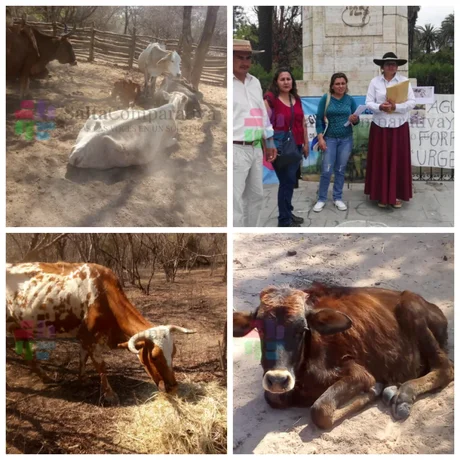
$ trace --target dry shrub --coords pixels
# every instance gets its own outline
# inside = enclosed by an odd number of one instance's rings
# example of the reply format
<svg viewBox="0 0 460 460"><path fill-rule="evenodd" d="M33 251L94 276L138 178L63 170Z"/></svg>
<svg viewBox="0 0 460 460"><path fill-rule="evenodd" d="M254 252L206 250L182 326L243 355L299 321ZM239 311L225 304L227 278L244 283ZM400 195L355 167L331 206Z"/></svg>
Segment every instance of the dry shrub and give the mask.
<svg viewBox="0 0 460 460"><path fill-rule="evenodd" d="M227 450L227 400L226 389L214 382L200 384L189 382L181 382L179 386L178 396L170 396L163 393L157 393L148 401L141 405L123 410L123 419L117 425L117 444L136 453L155 454L224 454Z"/></svg>

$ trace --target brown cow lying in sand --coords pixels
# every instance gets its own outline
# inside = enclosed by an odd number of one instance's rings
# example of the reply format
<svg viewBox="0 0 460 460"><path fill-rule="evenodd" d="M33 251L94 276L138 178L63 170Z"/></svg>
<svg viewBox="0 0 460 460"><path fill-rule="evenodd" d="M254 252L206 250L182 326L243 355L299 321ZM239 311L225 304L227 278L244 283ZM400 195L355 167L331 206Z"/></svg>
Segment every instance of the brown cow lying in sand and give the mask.
<svg viewBox="0 0 460 460"><path fill-rule="evenodd" d="M311 406L311 419L319 428L328 429L339 420L358 411L381 394L385 403L390 405L395 419L404 419L409 416L413 403L419 395L445 387L454 377L454 368L445 350L447 342L447 321L441 310L418 295L409 291L401 292L376 288L330 287L315 283L310 289L302 290L285 287L267 287L260 293L260 304L253 313L234 312L234 337L243 337L256 327L260 337L262 351L263 385L266 400L272 407Z"/></svg>

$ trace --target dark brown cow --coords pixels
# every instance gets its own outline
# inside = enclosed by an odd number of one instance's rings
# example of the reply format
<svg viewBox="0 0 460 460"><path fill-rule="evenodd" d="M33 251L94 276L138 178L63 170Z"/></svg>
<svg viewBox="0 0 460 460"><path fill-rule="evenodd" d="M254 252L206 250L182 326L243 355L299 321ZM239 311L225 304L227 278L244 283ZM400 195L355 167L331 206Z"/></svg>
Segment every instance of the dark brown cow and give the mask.
<svg viewBox="0 0 460 460"><path fill-rule="evenodd" d="M254 313L234 312L234 337L243 337L256 327L260 337L262 350L263 384L266 400L272 407L311 406L312 421L320 428L327 429L339 420L359 410L382 394L383 401L390 405L395 419L406 419L415 400L421 394L445 387L454 377L453 366L445 351L447 340L447 320L438 307L409 291L400 292L376 288L329 287L315 283L312 287L304 291L287 287L268 287L260 293L260 305Z"/></svg>
<svg viewBox="0 0 460 460"><path fill-rule="evenodd" d="M40 32L35 28L25 24L20 25L7 26L6 41L7 58L6 59L7 79L20 79L20 94L21 100L28 92L29 80L31 76L42 74L46 69L46 65L53 60L57 60L62 64L67 64L76 65L76 58L71 44L68 38L73 32L73 31L60 37L51 37Z"/></svg>
<svg viewBox="0 0 460 460"><path fill-rule="evenodd" d="M103 397L110 403L118 403L118 397L111 387L106 376L106 368L101 354L105 349L126 348L138 355L139 359L160 390L170 393L176 392L178 386L172 366L172 361L176 351L172 335L173 331L190 334L195 332L177 326L169 325L155 327L140 314L127 298L117 278L111 270L97 264L67 263L25 263L21 264L7 264L6 281L7 330L15 335L16 339L29 342L67 338L79 339L82 347L80 358L80 379L84 374L87 357L91 358L100 376ZM44 376L33 361L34 368L42 377Z"/></svg>

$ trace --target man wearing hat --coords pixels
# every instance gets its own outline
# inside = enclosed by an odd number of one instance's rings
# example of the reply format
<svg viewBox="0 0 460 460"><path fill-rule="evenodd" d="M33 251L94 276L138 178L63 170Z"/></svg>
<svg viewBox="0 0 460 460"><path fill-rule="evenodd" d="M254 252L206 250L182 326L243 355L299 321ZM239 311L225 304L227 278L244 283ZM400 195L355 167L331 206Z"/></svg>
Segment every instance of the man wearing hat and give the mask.
<svg viewBox="0 0 460 460"><path fill-rule="evenodd" d="M408 201L412 196L412 178L409 122L410 112L415 106L416 102L412 87L408 85L407 99L403 102L397 103L387 98L387 89L409 79L397 73L398 67L407 63L407 59L399 59L392 51L383 55L382 59L374 59L373 62L381 68L381 74L371 80L366 97L366 106L372 110L373 118L369 134L365 188L364 193L370 195L370 199L377 201L379 207L385 208L390 205L396 208L401 208L403 201Z"/></svg>
<svg viewBox="0 0 460 460"><path fill-rule="evenodd" d="M262 89L259 80L248 73L251 67L253 55L262 52L253 50L248 40L233 39L233 46L233 202L233 227L255 227L259 225L259 219L263 203L263 161L262 140L265 144L266 159L270 162L275 160L277 152L273 139L274 132L264 105Z"/></svg>

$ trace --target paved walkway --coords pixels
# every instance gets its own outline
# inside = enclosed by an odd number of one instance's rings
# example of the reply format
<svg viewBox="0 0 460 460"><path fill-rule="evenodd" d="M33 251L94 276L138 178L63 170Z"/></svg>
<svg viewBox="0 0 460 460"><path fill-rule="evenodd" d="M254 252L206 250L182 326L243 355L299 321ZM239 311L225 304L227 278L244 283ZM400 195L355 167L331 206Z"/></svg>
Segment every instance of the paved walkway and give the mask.
<svg viewBox="0 0 460 460"><path fill-rule="evenodd" d="M379 208L375 202L369 200L363 192L365 184L345 184L343 198L348 207L347 211L338 211L333 204L331 196L331 183L329 194L329 200L322 212L316 213L312 209L316 201L318 182L300 181L299 188L294 191L293 205L295 214L305 220L303 227L454 227L454 182L413 182L413 199L408 203L403 203L401 210L390 207L386 209ZM264 185L264 205L261 217L261 227L276 227L278 223L277 194L278 188L277 184Z"/></svg>

